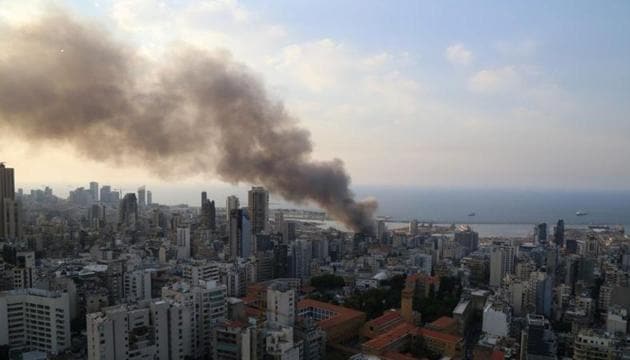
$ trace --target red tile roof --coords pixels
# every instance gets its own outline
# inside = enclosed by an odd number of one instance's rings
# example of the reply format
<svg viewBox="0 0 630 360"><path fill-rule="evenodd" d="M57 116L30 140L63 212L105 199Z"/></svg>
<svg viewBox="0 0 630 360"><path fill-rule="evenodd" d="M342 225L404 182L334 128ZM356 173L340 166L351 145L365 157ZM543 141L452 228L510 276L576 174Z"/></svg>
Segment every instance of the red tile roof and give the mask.
<svg viewBox="0 0 630 360"><path fill-rule="evenodd" d="M429 324L433 327L440 329L444 329L456 325L456 320L451 317L446 316L443 316Z"/></svg>
<svg viewBox="0 0 630 360"><path fill-rule="evenodd" d="M401 320L402 318L399 312L390 310L391 311L387 311L382 315L370 321L369 322L370 325L379 326L381 326L397 320Z"/></svg>
<svg viewBox="0 0 630 360"><path fill-rule="evenodd" d="M310 299L303 299L298 304L298 309L302 310L309 307L323 309L336 313L330 318L319 321L318 325L324 330L334 327L342 323L347 321L361 318L365 319L365 313L352 309L341 306L331 304Z"/></svg>
<svg viewBox="0 0 630 360"><path fill-rule="evenodd" d="M247 316L254 317L258 318L258 317L262 316L263 313L264 312L259 309L247 306L246 308L245 306L245 312Z"/></svg>
<svg viewBox="0 0 630 360"><path fill-rule="evenodd" d="M504 360L505 356L505 355L503 352L496 350L491 354L490 360Z"/></svg>
<svg viewBox="0 0 630 360"><path fill-rule="evenodd" d="M408 323L402 323L388 331L362 344L362 346L378 352L384 349L388 346L398 341L404 337L412 333L417 329L415 326Z"/></svg>
<svg viewBox="0 0 630 360"><path fill-rule="evenodd" d="M421 328L418 333L424 337L426 337L433 338L451 343L457 343L461 341L463 341L462 337L452 335L433 330L425 328Z"/></svg>

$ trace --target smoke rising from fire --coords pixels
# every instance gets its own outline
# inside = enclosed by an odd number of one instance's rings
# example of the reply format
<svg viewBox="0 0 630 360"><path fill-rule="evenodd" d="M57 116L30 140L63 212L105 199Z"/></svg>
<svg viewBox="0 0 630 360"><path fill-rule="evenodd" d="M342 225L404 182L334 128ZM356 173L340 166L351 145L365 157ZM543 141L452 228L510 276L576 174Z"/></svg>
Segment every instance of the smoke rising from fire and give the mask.
<svg viewBox="0 0 630 360"><path fill-rule="evenodd" d="M309 132L299 126L280 103L270 98L260 81L244 66L223 53L217 54L181 45L171 48L158 63L143 58L132 48L116 41L102 28L81 22L57 10L33 23L3 29L0 33L0 129L4 127L32 142L67 142L88 158L111 163L131 161L164 178L202 174L215 175L227 182L261 184L290 201L299 202L312 201L355 231L372 232L376 201L356 201L349 187L350 179L341 160L317 161L311 159L312 145Z"/></svg>

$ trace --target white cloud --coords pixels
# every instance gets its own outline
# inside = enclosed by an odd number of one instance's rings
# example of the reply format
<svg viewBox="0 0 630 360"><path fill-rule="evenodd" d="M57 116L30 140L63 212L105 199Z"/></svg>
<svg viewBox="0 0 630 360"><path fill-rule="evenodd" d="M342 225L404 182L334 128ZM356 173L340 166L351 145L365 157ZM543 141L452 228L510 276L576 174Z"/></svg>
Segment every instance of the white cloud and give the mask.
<svg viewBox="0 0 630 360"><path fill-rule="evenodd" d="M285 102L287 108L313 135L314 157L320 159L343 158L357 183L431 185L463 185L486 184L489 180L510 181L516 186L527 180L526 175L514 176L524 165L514 165L515 157L528 164L552 153L556 161L563 161L561 152L540 146L523 155L523 149L531 149L531 139L539 136L541 127L549 137L562 138L564 148L572 148L576 137L559 135L566 131L566 123L558 123L558 119L572 119L578 111L570 94L545 76L543 71L525 66L516 59L508 65L478 69L462 85L473 93L496 96L497 101L482 102L467 92L451 92L438 98L441 88L424 75L417 62L418 54L394 53L389 48L367 53L334 38L300 38L282 24L271 23L236 1L165 2L157 6L150 0L114 0L107 19L120 37L141 45L141 52L159 61L161 51L174 41L181 41L210 50L227 49L237 61L243 62L262 78L274 97ZM462 44L456 43L446 48L444 57L453 65L472 65L474 54ZM124 169L114 171L104 166L94 164L94 171L105 180L108 176L143 181L147 174L126 173ZM80 178L91 175L72 173L84 168L79 160L72 164L73 154L62 157L69 176ZM8 160L32 164L36 156L41 156L41 170L49 163L43 155L30 156L19 154ZM502 50L516 54L530 53L536 47L530 43L514 48L505 45ZM595 144L587 150L603 156L608 152L605 148L597 150ZM31 179L43 179L44 174L32 174ZM0 0L0 17L4 11Z"/></svg>
<svg viewBox="0 0 630 360"><path fill-rule="evenodd" d="M521 75L514 66L506 66L498 68L487 69L476 72L468 81L468 87L472 92L487 93L494 93L510 91L515 89L522 83L522 79Z"/></svg>
<svg viewBox="0 0 630 360"><path fill-rule="evenodd" d="M451 63L455 65L468 65L472 62L473 58L473 54L470 50L466 49L464 45L460 43L455 43L457 44L453 44L446 48L445 53L446 59Z"/></svg>
<svg viewBox="0 0 630 360"><path fill-rule="evenodd" d="M0 24L5 23L10 25L14 25L27 22L42 14L45 7L43 1L24 1L0 0Z"/></svg>

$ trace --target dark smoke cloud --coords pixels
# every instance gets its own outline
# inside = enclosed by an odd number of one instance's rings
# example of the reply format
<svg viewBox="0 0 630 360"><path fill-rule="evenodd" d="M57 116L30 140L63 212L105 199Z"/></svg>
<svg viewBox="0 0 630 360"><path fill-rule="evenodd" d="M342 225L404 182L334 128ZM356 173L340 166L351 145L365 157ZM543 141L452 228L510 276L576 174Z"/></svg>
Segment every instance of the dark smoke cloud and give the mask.
<svg viewBox="0 0 630 360"><path fill-rule="evenodd" d="M157 65L138 56L135 50L117 42L103 29L80 22L61 12L56 12L34 23L0 30L0 127L5 126L31 141L49 141L68 142L88 158L115 163L130 160L165 178L197 174L216 175L223 180L234 183L243 182L262 184L272 191L293 202L314 201L355 231L372 232L375 201L356 202L349 188L350 178L340 160L318 161L311 160L312 146L309 132L299 127L279 102L271 100L261 83L242 65L230 59L229 55L211 53L183 46L173 47Z"/></svg>

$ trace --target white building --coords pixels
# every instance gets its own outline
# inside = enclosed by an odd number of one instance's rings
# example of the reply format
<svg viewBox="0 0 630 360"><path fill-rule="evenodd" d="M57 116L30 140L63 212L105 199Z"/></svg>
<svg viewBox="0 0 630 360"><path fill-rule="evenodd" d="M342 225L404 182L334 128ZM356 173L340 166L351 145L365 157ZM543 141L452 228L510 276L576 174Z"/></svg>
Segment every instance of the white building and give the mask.
<svg viewBox="0 0 630 360"><path fill-rule="evenodd" d="M151 271L139 269L124 273L123 291L128 302L134 302L142 300L151 300Z"/></svg>
<svg viewBox="0 0 630 360"><path fill-rule="evenodd" d="M494 287L498 287L500 286L505 275L513 273L515 250L511 243L507 242L493 243L490 256L490 286Z"/></svg>
<svg viewBox="0 0 630 360"><path fill-rule="evenodd" d="M70 319L70 303L68 294L38 289L20 289L0 293L0 345L7 345L11 350L24 351L40 351L52 354L58 354L71 346Z"/></svg>
<svg viewBox="0 0 630 360"><path fill-rule="evenodd" d="M175 359L182 359L188 354L183 351L183 346L178 346L190 328L187 323L179 319L180 314L177 308L164 301L158 300L151 302L142 302L133 306L121 305L104 308L99 312L88 314L86 318L87 325L88 359L95 360L158 359L162 360ZM178 352L172 352L174 348Z"/></svg>
<svg viewBox="0 0 630 360"><path fill-rule="evenodd" d="M162 299L174 303L181 305L182 311L182 317L189 324L190 332L190 342L184 343L183 347L191 349L192 358L200 358L205 354L209 354L211 350L211 331L213 326L220 321L225 320L227 315L226 289L225 285L218 285L213 281L210 281L193 286L184 282L179 282L167 287L162 288Z"/></svg>
<svg viewBox="0 0 630 360"><path fill-rule="evenodd" d="M288 326L293 326L295 322L296 310L296 298L295 291L289 287L286 283L276 282L267 287L267 310L266 315L267 321L275 325Z"/></svg>
<svg viewBox="0 0 630 360"><path fill-rule="evenodd" d="M177 228L177 259L186 259L190 258L191 254L191 241L190 226L181 226Z"/></svg>
<svg viewBox="0 0 630 360"><path fill-rule="evenodd" d="M606 327L608 333L615 334L620 333L626 335L628 331L628 313L625 308L615 307L610 307L607 312Z"/></svg>
<svg viewBox="0 0 630 360"><path fill-rule="evenodd" d="M201 281L210 281L210 280L218 282L220 279L220 275L219 266L216 262L208 261L195 261L191 263L183 265L183 278L190 284L197 284Z"/></svg>
<svg viewBox="0 0 630 360"><path fill-rule="evenodd" d="M283 360L300 360L300 346L294 343L293 327L279 327L274 329L267 329L265 336L265 352L273 358Z"/></svg>
<svg viewBox="0 0 630 360"><path fill-rule="evenodd" d="M432 267L432 256L428 254L422 253L417 253L410 256L411 266L417 267L419 272L423 273L427 275L431 275Z"/></svg>
<svg viewBox="0 0 630 360"><path fill-rule="evenodd" d="M231 297L242 297L246 295L247 283L255 282L255 278L251 278L255 275L255 265L242 259L238 259L238 261L231 263L221 263L220 273L221 283L226 285L227 295Z"/></svg>

